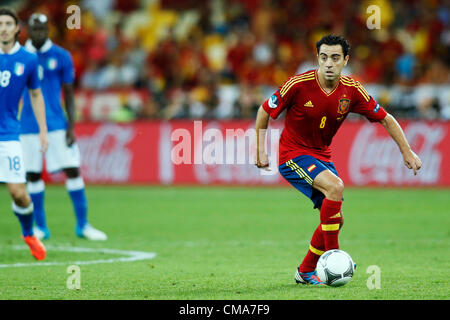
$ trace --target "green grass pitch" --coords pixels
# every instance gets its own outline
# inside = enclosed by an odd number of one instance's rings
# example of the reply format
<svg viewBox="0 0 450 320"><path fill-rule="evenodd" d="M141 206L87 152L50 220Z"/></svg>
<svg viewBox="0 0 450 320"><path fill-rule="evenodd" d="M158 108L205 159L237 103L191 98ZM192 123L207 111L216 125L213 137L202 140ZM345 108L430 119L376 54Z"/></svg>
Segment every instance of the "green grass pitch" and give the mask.
<svg viewBox="0 0 450 320"><path fill-rule="evenodd" d="M311 201L292 188L202 187L87 186L91 223L108 234L109 238L106 242L90 242L74 236L74 219L70 202L64 186L48 186L46 190L47 217L52 237L44 242L49 248L58 246L97 249L93 252L68 252L49 249L45 262L60 264L38 266L28 251L23 249L19 224L10 210L10 201L5 185L0 185L0 266L0 299L154 299L163 300L186 299L266 299L270 300L341 299L449 299L450 241L450 190L441 189L347 188L344 194L345 199L343 207L345 223L340 235L340 247L350 254L358 266L352 281L343 287L337 288L296 285L293 279L294 272L306 252L311 235L319 221L318 213L313 211ZM67 268L72 261L107 260L121 256L100 250L105 249L152 252L158 256L148 260L94 264L80 264L81 290L67 289L68 272ZM365 271L374 264L381 269L380 289L368 290L367 283L370 275ZM17 268L18 263L28 264Z"/></svg>

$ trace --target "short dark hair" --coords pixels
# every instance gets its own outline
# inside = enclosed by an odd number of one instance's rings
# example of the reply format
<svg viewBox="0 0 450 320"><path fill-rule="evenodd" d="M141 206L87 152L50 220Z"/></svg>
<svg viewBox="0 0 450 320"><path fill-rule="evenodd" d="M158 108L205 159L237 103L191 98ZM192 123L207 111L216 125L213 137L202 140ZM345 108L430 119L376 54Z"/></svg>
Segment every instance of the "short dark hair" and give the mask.
<svg viewBox="0 0 450 320"><path fill-rule="evenodd" d="M8 15L12 17L15 21L15 25L19 25L19 21L17 13L13 9L6 7L0 7L0 16L3 15ZM15 41L17 41L19 40L20 28L17 33L15 35Z"/></svg>
<svg viewBox="0 0 450 320"><path fill-rule="evenodd" d="M0 7L0 16L3 15L8 15L12 17L15 21L16 25L20 24L19 23L18 15L17 14L13 9L6 7Z"/></svg>
<svg viewBox="0 0 450 320"><path fill-rule="evenodd" d="M348 41L344 38L340 36L330 34L323 37L317 42L316 43L317 52L319 53L320 47L322 44L331 45L341 45L343 52L345 58L349 53L350 49L350 45Z"/></svg>

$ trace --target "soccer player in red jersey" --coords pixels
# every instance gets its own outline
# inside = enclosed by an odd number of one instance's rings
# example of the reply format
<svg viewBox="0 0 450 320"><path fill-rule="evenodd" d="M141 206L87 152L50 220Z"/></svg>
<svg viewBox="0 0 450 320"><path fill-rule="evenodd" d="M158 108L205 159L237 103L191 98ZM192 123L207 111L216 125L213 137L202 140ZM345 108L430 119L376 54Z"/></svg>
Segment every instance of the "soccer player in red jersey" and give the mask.
<svg viewBox="0 0 450 320"><path fill-rule="evenodd" d="M342 205L344 185L331 161L330 145L335 134L350 112L358 113L366 117L369 121L381 123L397 144L403 157L405 165L416 174L422 164L420 158L412 151L400 126L393 116L387 113L366 91L359 82L341 74L343 67L348 63L350 46L347 40L339 36L327 35L316 43L319 68L289 78L258 110L255 127L257 136L256 153L256 167L268 169L269 164L263 138L269 122L269 117L276 119L282 111L286 110L285 126L279 141L279 172L286 180L312 200L315 208L320 209L320 223L313 235L307 254L295 273L296 283L322 284L315 271L318 258L325 252L332 249L339 249L338 237L339 231L343 224Z"/></svg>

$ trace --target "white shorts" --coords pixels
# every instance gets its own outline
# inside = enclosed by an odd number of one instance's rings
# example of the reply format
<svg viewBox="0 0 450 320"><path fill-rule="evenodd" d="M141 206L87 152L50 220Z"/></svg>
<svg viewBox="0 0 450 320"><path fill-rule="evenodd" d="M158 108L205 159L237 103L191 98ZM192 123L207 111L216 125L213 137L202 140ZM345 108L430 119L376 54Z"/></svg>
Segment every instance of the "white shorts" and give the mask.
<svg viewBox="0 0 450 320"><path fill-rule="evenodd" d="M0 141L0 182L13 183L26 183L25 169L24 165L22 149L20 141Z"/></svg>
<svg viewBox="0 0 450 320"><path fill-rule="evenodd" d="M53 173L61 170L65 168L79 168L81 163L79 149L77 144L75 143L68 147L66 143L66 130L56 130L48 133L49 145L45 155L46 167L47 171ZM40 140L38 134L25 134L20 136L20 140L22 144L26 172L42 172L43 168L43 157L41 151Z"/></svg>

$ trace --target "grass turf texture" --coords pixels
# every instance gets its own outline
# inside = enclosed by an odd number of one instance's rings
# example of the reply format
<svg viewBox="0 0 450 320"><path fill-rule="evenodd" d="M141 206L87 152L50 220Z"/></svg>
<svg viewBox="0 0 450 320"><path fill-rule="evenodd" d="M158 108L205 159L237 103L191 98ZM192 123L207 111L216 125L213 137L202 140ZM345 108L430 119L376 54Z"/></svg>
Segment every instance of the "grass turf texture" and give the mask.
<svg viewBox="0 0 450 320"><path fill-rule="evenodd" d="M81 247L157 252L157 257L151 260L103 264L81 265L81 290L69 290L66 286L68 265L0 268L0 299L270 299L449 299L449 267L450 209L449 190L437 189L346 189L344 207L345 225L340 235L340 247L350 254L358 266L352 281L343 287L338 288L295 285L293 278L294 272L306 252L310 238L319 221L318 212L312 211L312 203L293 188L151 187L87 186L91 223L108 234L109 238L106 242L91 242L74 236L74 218L69 198L63 186L48 186L46 190L48 223L51 231L51 239L43 242L49 246L66 245ZM0 188L1 219L0 230L0 264L29 263L35 261L27 250L14 250L13 245L22 245L18 222L10 210L10 200L3 184ZM49 250L45 262L107 259L117 256L101 253L75 253ZM365 272L371 264L381 268L381 289L369 290L366 285L369 275Z"/></svg>

